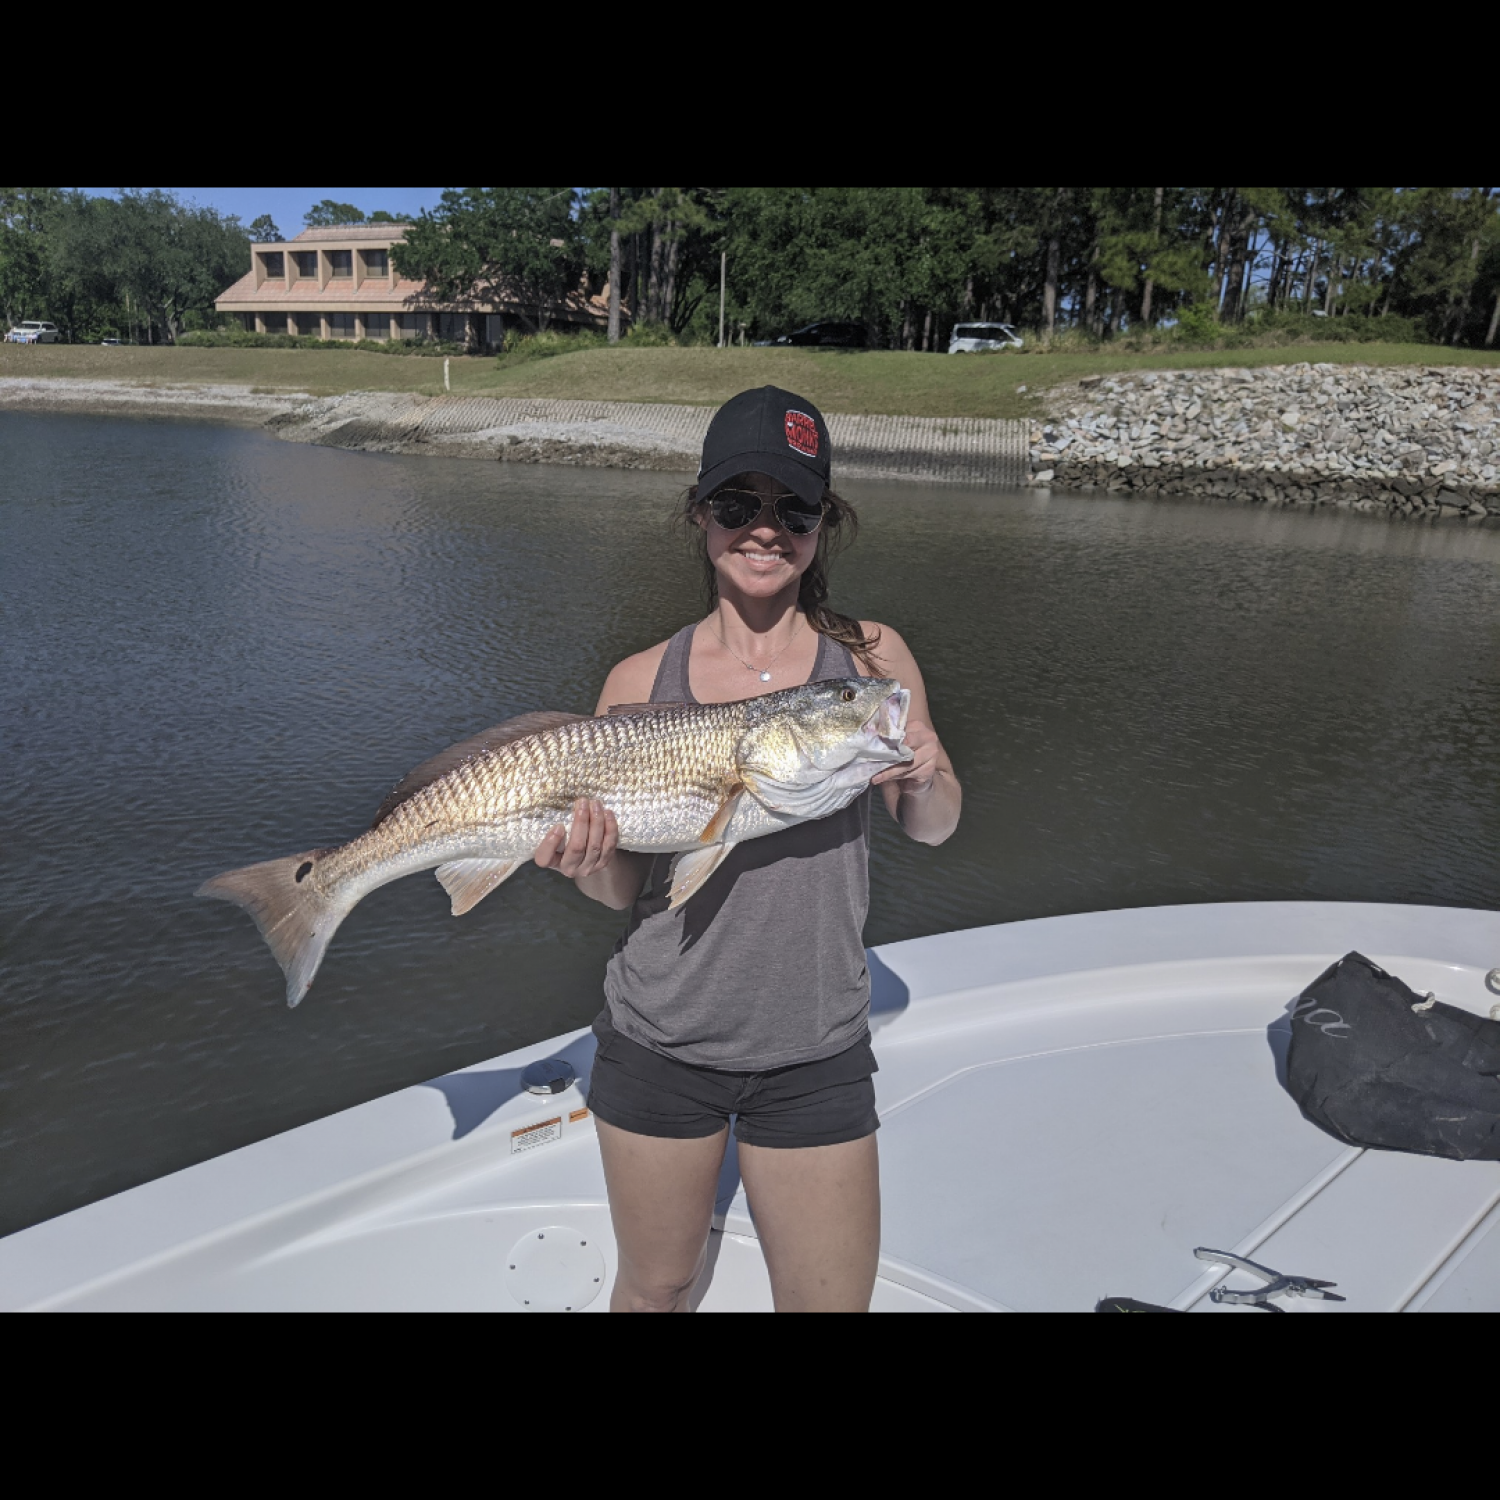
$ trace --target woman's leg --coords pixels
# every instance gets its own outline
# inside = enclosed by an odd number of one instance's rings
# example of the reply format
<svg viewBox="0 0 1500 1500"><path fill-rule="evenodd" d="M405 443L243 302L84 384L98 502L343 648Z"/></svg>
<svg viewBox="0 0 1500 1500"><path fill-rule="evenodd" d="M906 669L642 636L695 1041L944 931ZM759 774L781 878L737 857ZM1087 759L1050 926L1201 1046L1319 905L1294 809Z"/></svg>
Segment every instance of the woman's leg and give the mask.
<svg viewBox="0 0 1500 1500"><path fill-rule="evenodd" d="M875 1280L879 1255L880 1207L876 1135L872 1133L860 1139L835 1145L796 1148L760 1147L740 1143L739 1167L769 1271L776 1311L867 1311Z"/></svg>
<svg viewBox="0 0 1500 1500"><path fill-rule="evenodd" d="M703 1268L719 1176L727 1144L727 1127L708 1137L682 1139L647 1136L612 1126L595 1116L618 1252L618 1270L611 1298L611 1311L688 1312L688 1297Z"/></svg>

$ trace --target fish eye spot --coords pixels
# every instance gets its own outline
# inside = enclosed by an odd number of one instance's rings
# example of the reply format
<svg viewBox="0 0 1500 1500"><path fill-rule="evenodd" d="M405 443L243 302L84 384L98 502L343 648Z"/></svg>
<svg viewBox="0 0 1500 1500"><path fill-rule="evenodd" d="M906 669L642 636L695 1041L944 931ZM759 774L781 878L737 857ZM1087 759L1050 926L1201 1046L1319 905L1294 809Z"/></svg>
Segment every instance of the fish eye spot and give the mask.
<svg viewBox="0 0 1500 1500"><path fill-rule="evenodd" d="M295 881L299 883L303 881L313 868L313 862L310 860L303 862L299 867L295 873Z"/></svg>
<svg viewBox="0 0 1500 1500"><path fill-rule="evenodd" d="M845 688L841 695L844 702L851 702L855 700L857 696L857 691L851 688Z"/></svg>

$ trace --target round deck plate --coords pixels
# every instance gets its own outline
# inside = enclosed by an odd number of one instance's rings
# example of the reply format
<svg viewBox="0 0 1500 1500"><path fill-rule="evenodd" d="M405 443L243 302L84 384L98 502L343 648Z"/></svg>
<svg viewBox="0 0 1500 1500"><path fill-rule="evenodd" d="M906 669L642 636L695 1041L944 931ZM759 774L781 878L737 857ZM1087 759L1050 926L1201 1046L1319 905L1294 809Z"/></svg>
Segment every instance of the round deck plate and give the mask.
<svg viewBox="0 0 1500 1500"><path fill-rule="evenodd" d="M566 1226L551 1225L530 1232L514 1243L506 1258L506 1287L517 1304L529 1311L574 1312L590 1304L602 1288L606 1265L601 1251L591 1242L589 1233Z"/></svg>

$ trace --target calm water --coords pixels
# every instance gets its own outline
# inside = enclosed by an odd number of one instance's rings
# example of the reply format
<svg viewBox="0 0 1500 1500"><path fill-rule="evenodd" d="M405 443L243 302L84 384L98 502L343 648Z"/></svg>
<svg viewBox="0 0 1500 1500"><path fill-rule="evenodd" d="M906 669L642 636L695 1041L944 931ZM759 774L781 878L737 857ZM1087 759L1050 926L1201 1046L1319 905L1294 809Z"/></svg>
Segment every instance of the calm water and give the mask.
<svg viewBox="0 0 1500 1500"><path fill-rule="evenodd" d="M307 1002L290 1013L276 965L245 915L190 893L224 868L352 836L397 777L435 749L526 708L589 709L610 663L670 633L697 608L696 577L663 518L680 485L670 476L345 454L208 426L0 414L0 832L0 1233L372 1096L588 1022L620 920L554 877L527 871L459 922L434 879L403 880L365 900L340 931ZM870 943L1003 920L1142 904L1283 898L1396 901L1500 908L1500 534L1492 529L1224 506L853 484L865 535L836 571L836 601L901 628L925 670L939 727L967 786L963 826L941 850L911 846L878 817Z"/></svg>

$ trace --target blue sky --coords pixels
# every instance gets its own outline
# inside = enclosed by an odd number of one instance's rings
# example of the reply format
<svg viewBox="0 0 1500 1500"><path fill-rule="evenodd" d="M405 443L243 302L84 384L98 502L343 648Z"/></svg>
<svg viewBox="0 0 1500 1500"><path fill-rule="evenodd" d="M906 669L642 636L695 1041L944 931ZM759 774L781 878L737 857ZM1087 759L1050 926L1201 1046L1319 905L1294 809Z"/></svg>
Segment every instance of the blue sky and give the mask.
<svg viewBox="0 0 1500 1500"><path fill-rule="evenodd" d="M367 214L382 208L399 217L415 217L421 209L437 207L441 187L180 187L164 189L184 199L239 217L246 226L262 214L269 213L285 237L290 238L303 229L303 216L314 204L326 198L358 206ZM87 187L82 190L90 195L115 195L119 188Z"/></svg>

